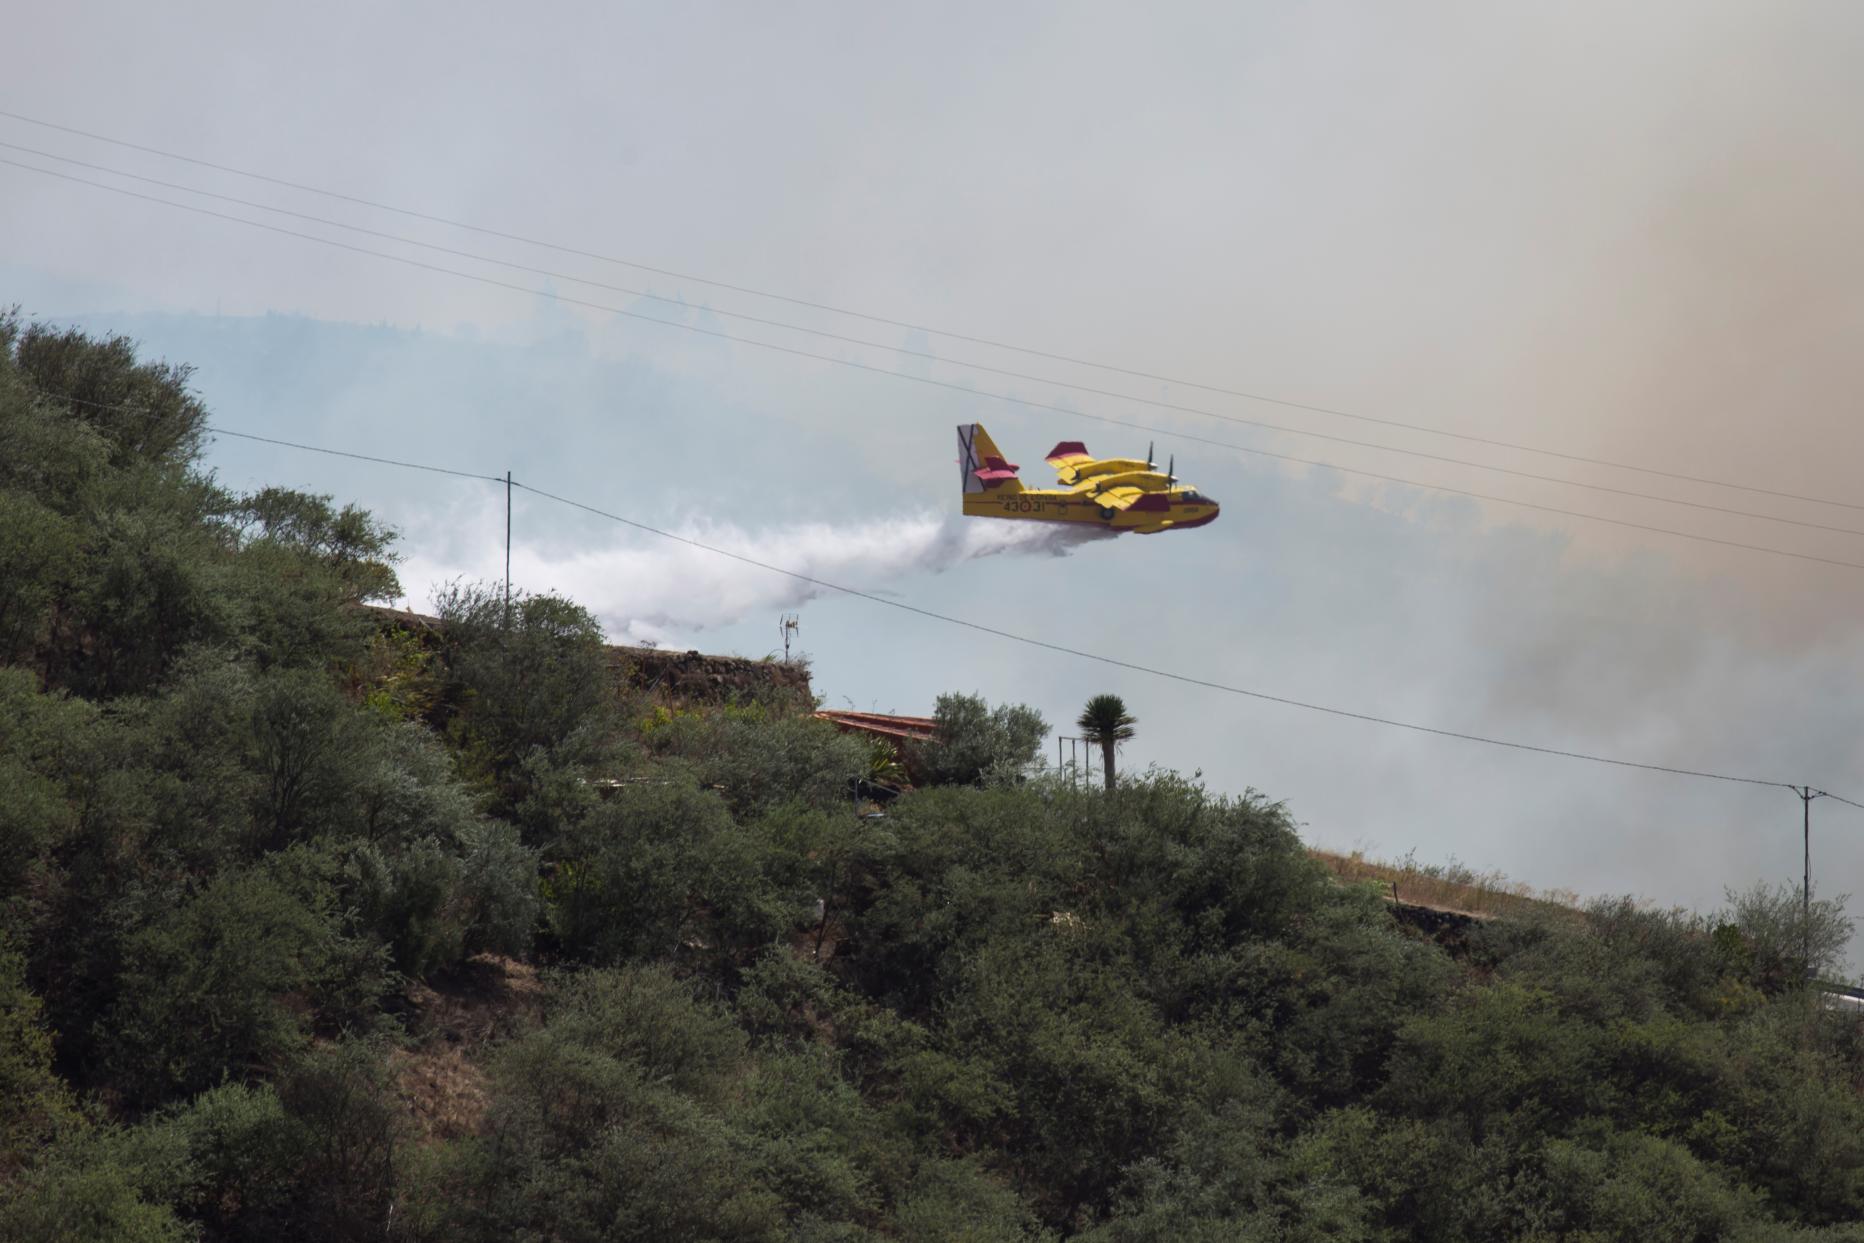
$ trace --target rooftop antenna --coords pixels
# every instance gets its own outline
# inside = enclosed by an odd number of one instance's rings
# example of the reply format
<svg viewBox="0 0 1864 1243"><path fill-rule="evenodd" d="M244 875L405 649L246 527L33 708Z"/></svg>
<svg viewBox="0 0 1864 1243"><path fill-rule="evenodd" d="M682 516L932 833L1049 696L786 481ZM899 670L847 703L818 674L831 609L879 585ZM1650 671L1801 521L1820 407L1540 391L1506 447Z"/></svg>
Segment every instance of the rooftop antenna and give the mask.
<svg viewBox="0 0 1864 1243"><path fill-rule="evenodd" d="M785 614L780 617L780 634L783 646L785 663L789 663L791 656L791 649L792 635L799 633L799 616L795 614Z"/></svg>

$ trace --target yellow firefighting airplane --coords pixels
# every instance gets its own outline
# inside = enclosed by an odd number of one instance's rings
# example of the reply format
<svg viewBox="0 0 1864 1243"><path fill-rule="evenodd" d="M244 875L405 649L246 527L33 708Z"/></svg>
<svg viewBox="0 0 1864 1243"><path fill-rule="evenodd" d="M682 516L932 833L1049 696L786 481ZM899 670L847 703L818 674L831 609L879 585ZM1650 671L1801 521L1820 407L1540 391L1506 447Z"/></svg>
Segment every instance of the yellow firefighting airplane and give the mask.
<svg viewBox="0 0 1864 1243"><path fill-rule="evenodd" d="M1152 461L1127 458L1094 459L1080 441L1058 443L1045 460L1054 467L1064 488L1029 489L1017 477L1018 467L1008 462L980 424L958 425L964 515L1066 523L1090 523L1105 529L1149 533L1202 527L1218 517L1219 505L1193 488L1179 485L1171 471L1157 472Z"/></svg>

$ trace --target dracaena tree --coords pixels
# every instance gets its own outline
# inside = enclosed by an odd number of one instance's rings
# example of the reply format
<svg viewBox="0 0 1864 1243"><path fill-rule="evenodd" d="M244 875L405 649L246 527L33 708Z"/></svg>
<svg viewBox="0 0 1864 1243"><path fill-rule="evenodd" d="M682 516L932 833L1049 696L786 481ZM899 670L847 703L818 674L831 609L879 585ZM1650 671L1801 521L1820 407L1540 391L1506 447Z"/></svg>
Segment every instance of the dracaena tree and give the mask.
<svg viewBox="0 0 1864 1243"><path fill-rule="evenodd" d="M1129 715L1122 699L1114 694L1099 694L1089 699L1076 723L1085 739L1101 746L1106 786L1110 792L1115 787L1115 749L1118 743L1131 739L1135 733L1136 719Z"/></svg>

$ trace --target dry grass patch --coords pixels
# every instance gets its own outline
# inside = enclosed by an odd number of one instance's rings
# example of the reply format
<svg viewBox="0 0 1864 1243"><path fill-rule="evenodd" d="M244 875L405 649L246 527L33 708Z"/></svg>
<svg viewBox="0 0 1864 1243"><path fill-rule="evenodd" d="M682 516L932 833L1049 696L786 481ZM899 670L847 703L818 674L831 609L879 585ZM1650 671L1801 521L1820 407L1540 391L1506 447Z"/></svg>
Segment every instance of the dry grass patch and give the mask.
<svg viewBox="0 0 1864 1243"><path fill-rule="evenodd" d="M534 967L506 957L480 954L454 970L408 988L406 1025L415 1045L391 1055L399 1092L422 1137L435 1142L481 1133L489 1095L482 1055L488 1046L538 1022L544 990Z"/></svg>
<svg viewBox="0 0 1864 1243"><path fill-rule="evenodd" d="M1390 901L1478 917L1552 913L1565 916L1577 913L1579 895L1568 890L1539 890L1520 882L1512 881L1498 871L1478 872L1452 859L1448 864L1419 864L1412 853L1395 862L1368 859L1361 851L1344 854L1312 849L1307 853L1347 883L1375 882L1381 886Z"/></svg>
<svg viewBox="0 0 1864 1243"><path fill-rule="evenodd" d="M390 1060L399 1095L423 1141L434 1142L453 1140L481 1133L489 1099L486 1071L459 1046L444 1046L394 1051Z"/></svg>

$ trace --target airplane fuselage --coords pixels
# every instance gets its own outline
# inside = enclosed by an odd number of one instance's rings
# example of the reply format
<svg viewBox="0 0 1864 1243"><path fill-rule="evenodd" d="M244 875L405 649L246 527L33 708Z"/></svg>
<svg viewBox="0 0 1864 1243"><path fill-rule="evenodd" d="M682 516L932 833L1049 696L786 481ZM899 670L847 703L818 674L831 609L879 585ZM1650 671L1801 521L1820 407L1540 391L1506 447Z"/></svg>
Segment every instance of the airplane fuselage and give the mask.
<svg viewBox="0 0 1864 1243"><path fill-rule="evenodd" d="M968 516L1049 522L1080 523L1114 530L1147 533L1196 528L1216 519L1218 504L1188 488L1150 492L1123 510L1098 504L1086 489L1023 489L1015 491L1000 488L963 496L963 513Z"/></svg>

